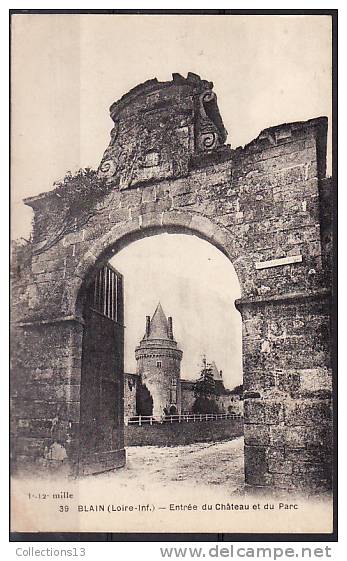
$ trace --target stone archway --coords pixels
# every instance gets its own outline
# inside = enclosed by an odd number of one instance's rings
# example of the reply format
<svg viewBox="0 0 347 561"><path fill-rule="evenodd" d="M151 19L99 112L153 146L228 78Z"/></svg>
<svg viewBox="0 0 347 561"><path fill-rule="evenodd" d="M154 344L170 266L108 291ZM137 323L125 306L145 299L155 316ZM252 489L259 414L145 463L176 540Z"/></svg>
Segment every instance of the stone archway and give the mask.
<svg viewBox="0 0 347 561"><path fill-rule="evenodd" d="M25 200L35 211L33 238L29 248L19 248L17 255L21 264L14 278L14 326L16 343L13 372L13 441L16 463L20 468L29 463L49 469L62 463L54 458L54 449L64 450L64 463L72 473L78 472L80 404L81 354L83 331L83 302L88 279L122 247L134 240L160 232L194 233L212 243L230 259L238 275L242 296L237 305L243 320L243 364L245 395L245 481L250 487L316 490L329 487L331 480L331 372L330 324L331 264L331 224L328 206L330 183L325 177L327 118L281 125L265 130L247 146L233 150L225 144L226 136L211 83L191 74L184 78L176 74L172 82L149 81L132 90L110 108L114 127L99 169L100 176L106 178L110 187L102 202L67 224L63 204L55 191ZM206 109L213 103L213 116ZM112 460L103 467L113 469Z"/></svg>
<svg viewBox="0 0 347 561"><path fill-rule="evenodd" d="M100 269L105 266L118 251L137 240L163 233L183 233L187 235L194 235L207 241L219 249L231 261L231 252L237 248L237 242L224 227L208 218L192 212L186 211L166 213L153 212L135 221L131 220L114 227L103 235L92 245L87 247L85 252L78 263L74 272L74 282L70 284L70 292L67 300L71 306L67 311L68 317L83 321L83 312L85 305L85 298L90 283ZM107 451L113 462L100 466L100 461L94 460L92 468L83 464L80 455L81 437L75 446L79 455L78 468L75 462L73 469L81 473L89 473L90 468L99 471L124 465L125 457L123 447L118 451ZM83 363L83 346L80 342L84 340L83 336L72 341L71 353ZM145 409L141 410L141 415L151 415L153 410L153 400L146 386L144 392ZM124 421L117 426L121 434L117 440L122 443L124 442ZM82 418L85 405L80 401L80 424ZM238 268L241 272L245 265L238 259ZM76 329L80 333L81 327L76 325ZM81 333L86 333L84 325ZM81 427L78 431L81 435ZM104 452L101 458L105 458Z"/></svg>
<svg viewBox="0 0 347 561"><path fill-rule="evenodd" d="M247 270L250 266L247 262L247 256L243 256L237 240L228 229L209 217L189 210L176 210L164 212L152 212L141 215L139 219L126 221L116 225L99 238L93 245L89 246L86 252L82 255L74 272L74 282L70 284L67 300L69 304L68 314L79 316L83 303L83 283L95 274L99 267L106 263L121 249L136 240L161 233L184 233L190 235L195 235L209 242L222 252L232 263L240 280L241 292L243 285L248 283L247 278Z"/></svg>

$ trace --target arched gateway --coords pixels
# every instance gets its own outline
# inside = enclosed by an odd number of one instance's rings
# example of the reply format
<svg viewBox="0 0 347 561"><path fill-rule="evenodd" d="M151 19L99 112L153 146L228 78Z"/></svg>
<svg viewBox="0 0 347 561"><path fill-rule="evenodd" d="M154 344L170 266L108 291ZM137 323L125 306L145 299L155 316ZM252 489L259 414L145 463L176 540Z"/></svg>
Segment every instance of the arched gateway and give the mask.
<svg viewBox="0 0 347 561"><path fill-rule="evenodd" d="M86 300L99 271L119 249L137 239L162 232L174 232L198 235L219 248L231 261L238 275L243 297L236 303L243 320L243 363L245 398L245 479L248 486L311 490L329 488L331 481L331 459L330 256L331 232L329 201L330 182L325 177L327 118L321 118L276 126L264 131L247 146L233 150L225 144L226 136L212 84L191 73L185 78L177 74L168 82L148 81L136 87L111 106L114 129L98 171L100 178L106 178L109 189L103 198L67 219L68 201L53 191L25 200L35 211L33 235L29 247L19 248L14 260L13 301L14 330L12 395L14 460L19 470L29 464L46 469L63 469L72 474L93 473L124 465L122 393L122 324L118 329L119 357L112 385L118 406L110 431L89 451L83 436L86 411L96 397L88 385L83 386L83 350L87 337ZM102 432L101 419L93 417L94 427ZM102 411L104 391L97 394Z"/></svg>

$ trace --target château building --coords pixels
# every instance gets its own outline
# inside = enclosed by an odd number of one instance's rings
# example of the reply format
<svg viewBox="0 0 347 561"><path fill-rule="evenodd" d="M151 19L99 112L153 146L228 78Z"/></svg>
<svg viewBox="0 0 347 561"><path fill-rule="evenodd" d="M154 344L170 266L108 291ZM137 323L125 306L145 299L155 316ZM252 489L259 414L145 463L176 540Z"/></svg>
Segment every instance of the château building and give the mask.
<svg viewBox="0 0 347 561"><path fill-rule="evenodd" d="M178 347L173 335L172 317L167 318L160 303L159 303L152 317L147 316L145 333L143 338L135 350L135 356L137 363L137 373L139 380L137 385L136 400L136 406L138 414L159 416L166 414L181 413L180 378L181 361L183 353Z"/></svg>
<svg viewBox="0 0 347 561"><path fill-rule="evenodd" d="M124 410L126 419L140 415L147 416L163 416L168 414L187 413L192 412L195 399L194 390L194 380L181 379L181 362L183 353L174 338L172 317L166 317L160 302L152 317L147 316L144 336L135 350L135 356L137 363L137 373L124 373ZM239 404L235 404L235 398L230 390L225 388L222 375L213 361L211 366L216 392L215 399L221 413L234 411L239 412Z"/></svg>

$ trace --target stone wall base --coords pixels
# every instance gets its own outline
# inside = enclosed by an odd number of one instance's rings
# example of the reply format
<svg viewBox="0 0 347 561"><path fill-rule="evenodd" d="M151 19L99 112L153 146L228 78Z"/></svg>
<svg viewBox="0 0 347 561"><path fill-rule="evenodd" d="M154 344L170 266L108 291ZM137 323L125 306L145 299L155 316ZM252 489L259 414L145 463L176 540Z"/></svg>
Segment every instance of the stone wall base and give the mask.
<svg viewBox="0 0 347 561"><path fill-rule="evenodd" d="M120 449L116 450L112 450L107 452L102 452L91 454L84 459L80 460L79 465L79 470L78 474L81 476L90 475L111 471L118 468L124 467L126 462L126 454L125 449Z"/></svg>

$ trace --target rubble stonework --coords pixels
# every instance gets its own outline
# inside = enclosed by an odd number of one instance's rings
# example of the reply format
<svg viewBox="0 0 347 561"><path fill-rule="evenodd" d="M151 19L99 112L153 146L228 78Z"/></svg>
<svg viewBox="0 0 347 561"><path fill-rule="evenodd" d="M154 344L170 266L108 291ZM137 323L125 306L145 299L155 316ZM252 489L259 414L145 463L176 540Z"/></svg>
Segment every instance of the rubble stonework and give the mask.
<svg viewBox="0 0 347 561"><path fill-rule="evenodd" d="M50 221L64 221L64 208L53 191L25 200L35 212L32 241L21 253L23 258L14 270L13 287L13 325L16 343L13 352L13 446L17 465L35 464L50 468L52 461L48 452L56 441L64 451L59 462L70 472L75 472L79 446L80 386L83 321L82 313L86 286L97 269L111 258L118 250L135 240L160 232L173 232L194 234L212 243L230 259L237 273L242 293L237 303L243 322L243 368L245 395L245 483L253 488L300 490L311 493L331 486L331 351L330 331L331 297L330 274L331 224L325 201L332 184L325 178L327 122L325 117L270 127L246 146L233 149L225 145L226 133L220 117L212 84L190 73L186 79L175 74L173 81L162 83L152 80L135 88L110 108L114 124L110 144L103 157L99 172L109 182L110 190L101 203L97 202L88 220L44 251L37 251L50 236Z"/></svg>

